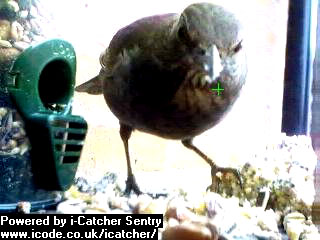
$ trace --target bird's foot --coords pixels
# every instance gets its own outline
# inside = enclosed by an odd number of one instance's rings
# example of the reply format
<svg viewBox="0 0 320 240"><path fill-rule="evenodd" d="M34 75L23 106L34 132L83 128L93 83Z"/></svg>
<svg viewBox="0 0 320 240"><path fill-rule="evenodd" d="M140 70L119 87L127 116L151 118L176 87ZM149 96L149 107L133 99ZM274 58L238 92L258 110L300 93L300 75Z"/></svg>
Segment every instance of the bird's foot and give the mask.
<svg viewBox="0 0 320 240"><path fill-rule="evenodd" d="M242 182L242 178L240 173L237 169L231 168L225 168L214 166L213 165L211 170L212 184L206 189L214 192L218 192L220 183L221 183L221 177L220 179L217 175L217 173L221 173L223 175L228 173L234 175L237 179L241 188L243 188Z"/></svg>
<svg viewBox="0 0 320 240"><path fill-rule="evenodd" d="M142 194L136 181L134 175L128 175L126 182L125 196L126 195L130 195L131 191L133 191L138 195Z"/></svg>

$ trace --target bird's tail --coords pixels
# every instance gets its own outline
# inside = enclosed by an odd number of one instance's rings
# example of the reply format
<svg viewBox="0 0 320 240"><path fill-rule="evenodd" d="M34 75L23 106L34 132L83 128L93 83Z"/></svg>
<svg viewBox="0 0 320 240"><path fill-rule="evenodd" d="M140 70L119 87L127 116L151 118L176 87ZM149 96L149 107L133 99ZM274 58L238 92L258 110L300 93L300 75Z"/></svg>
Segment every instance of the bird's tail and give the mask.
<svg viewBox="0 0 320 240"><path fill-rule="evenodd" d="M85 92L89 94L96 95L102 94L103 92L102 83L98 75L90 80L76 87L75 90L78 92Z"/></svg>

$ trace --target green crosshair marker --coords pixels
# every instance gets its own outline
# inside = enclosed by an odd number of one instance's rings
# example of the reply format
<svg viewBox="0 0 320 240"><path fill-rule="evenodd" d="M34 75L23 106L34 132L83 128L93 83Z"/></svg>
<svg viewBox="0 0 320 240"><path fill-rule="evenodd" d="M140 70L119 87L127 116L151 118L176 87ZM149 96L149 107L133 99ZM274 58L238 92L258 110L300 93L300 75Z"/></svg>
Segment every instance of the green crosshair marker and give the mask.
<svg viewBox="0 0 320 240"><path fill-rule="evenodd" d="M212 91L217 91L217 95L220 96L220 91L221 93L224 89L225 88L220 88L220 84L221 83L217 82L217 88L211 88Z"/></svg>

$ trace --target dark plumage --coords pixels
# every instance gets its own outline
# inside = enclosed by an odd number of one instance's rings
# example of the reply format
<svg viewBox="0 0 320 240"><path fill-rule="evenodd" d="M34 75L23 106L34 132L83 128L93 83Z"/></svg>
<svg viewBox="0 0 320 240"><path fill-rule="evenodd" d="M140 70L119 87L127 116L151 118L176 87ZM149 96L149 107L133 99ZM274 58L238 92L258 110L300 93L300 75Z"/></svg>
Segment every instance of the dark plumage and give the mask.
<svg viewBox="0 0 320 240"><path fill-rule="evenodd" d="M129 192L133 189L136 193L140 193L131 169L128 142L131 132L135 129L165 138L181 140L186 147L195 151L212 167L212 190L216 190L217 186L216 172L231 172L239 177L238 172L230 168L220 168L202 152L192 144L192 139L215 125L220 121L236 100L245 81L246 73L246 61L243 47L242 30L240 23L234 15L223 8L209 3L200 3L191 5L185 9L181 15L175 14L169 14L149 17L141 19L125 27L117 32L106 51L100 55L100 61L102 68L98 76L76 88L77 91L92 94L104 94L105 99L112 112L116 115L120 122L120 134L125 146L128 169L127 191ZM223 69L216 79L213 75L213 45L218 49ZM217 80L224 90L219 96L209 88L216 87Z"/></svg>

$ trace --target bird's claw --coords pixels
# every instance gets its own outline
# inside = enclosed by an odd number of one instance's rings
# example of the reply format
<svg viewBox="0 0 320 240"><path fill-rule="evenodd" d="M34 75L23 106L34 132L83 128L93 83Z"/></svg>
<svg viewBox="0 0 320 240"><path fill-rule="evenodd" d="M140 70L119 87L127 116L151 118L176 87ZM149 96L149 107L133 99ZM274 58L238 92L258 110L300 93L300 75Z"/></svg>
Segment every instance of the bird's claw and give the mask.
<svg viewBox="0 0 320 240"><path fill-rule="evenodd" d="M243 189L243 183L241 175L239 171L239 170L232 168L226 168L218 167L214 166L216 167L212 167L211 172L212 179L212 183L209 187L208 185L207 191L210 190L214 192L218 192L219 186L221 182L221 180L217 175L219 172L223 174L230 173L234 175L237 179L239 183L241 189Z"/></svg>
<svg viewBox="0 0 320 240"><path fill-rule="evenodd" d="M136 181L134 175L128 175L126 182L126 188L124 194L126 195L130 195L130 194L132 190L138 195L142 194Z"/></svg>
<svg viewBox="0 0 320 240"><path fill-rule="evenodd" d="M221 181L221 179L215 175L212 175L212 184L207 187L206 191L210 191L209 190L213 192L218 192L220 183Z"/></svg>

